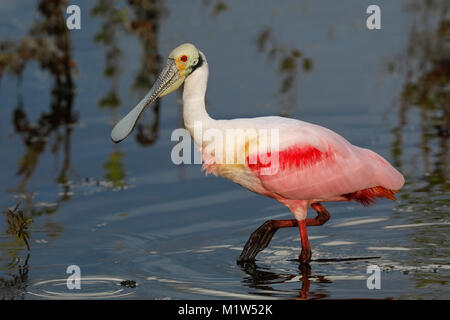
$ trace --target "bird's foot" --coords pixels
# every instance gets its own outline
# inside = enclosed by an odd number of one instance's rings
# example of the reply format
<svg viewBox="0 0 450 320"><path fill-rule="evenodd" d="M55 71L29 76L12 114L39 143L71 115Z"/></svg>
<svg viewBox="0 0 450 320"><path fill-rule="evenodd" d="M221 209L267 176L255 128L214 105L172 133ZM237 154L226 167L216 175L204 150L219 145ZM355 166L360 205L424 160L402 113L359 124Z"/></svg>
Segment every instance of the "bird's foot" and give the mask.
<svg viewBox="0 0 450 320"><path fill-rule="evenodd" d="M312 253L310 248L305 249L303 248L302 247L301 253L299 257L300 264L309 264L309 263L311 260Z"/></svg>
<svg viewBox="0 0 450 320"><path fill-rule="evenodd" d="M253 232L245 245L243 250L240 256L236 262L241 263L254 260L258 253L267 247L278 228L275 224L274 220L269 220L262 224L259 228Z"/></svg>

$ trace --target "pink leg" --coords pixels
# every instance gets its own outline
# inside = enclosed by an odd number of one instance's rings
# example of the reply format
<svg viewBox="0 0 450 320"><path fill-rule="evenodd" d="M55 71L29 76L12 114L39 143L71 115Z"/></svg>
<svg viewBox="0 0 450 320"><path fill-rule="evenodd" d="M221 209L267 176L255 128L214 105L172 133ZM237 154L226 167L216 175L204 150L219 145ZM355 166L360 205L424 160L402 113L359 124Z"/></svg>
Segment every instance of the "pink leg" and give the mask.
<svg viewBox="0 0 450 320"><path fill-rule="evenodd" d="M315 203L310 206L317 212L317 216L314 218L307 218L306 221L306 225L309 226L317 226L322 225L328 221L330 217L330 215L328 211L319 203Z"/></svg>
<svg viewBox="0 0 450 320"><path fill-rule="evenodd" d="M280 220L268 220L255 231L254 231L245 245L243 250L238 260L238 263L254 260L257 254L265 248L267 247L276 231L281 228L292 227L298 226L299 228L302 247L302 250L299 258L301 263L307 263L311 258L311 249L309 243L306 226L317 226L322 225L329 220L330 216L329 212L319 203L315 203L310 206L317 212L316 218L307 218L303 220L290 219Z"/></svg>
<svg viewBox="0 0 450 320"><path fill-rule="evenodd" d="M299 257L300 263L308 263L311 259L311 255L312 255L306 228L306 220L300 220L302 221L298 221L298 223L300 234L301 244L302 248L301 253Z"/></svg>

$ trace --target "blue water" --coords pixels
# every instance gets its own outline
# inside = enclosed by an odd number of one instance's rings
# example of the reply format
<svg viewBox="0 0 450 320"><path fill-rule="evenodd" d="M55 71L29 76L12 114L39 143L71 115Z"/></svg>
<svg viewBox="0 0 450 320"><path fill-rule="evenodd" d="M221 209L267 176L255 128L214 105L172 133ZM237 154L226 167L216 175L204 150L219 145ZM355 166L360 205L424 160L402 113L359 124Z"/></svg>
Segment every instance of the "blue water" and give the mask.
<svg viewBox="0 0 450 320"><path fill-rule="evenodd" d="M133 88L138 72L144 68L145 46L127 24L136 15L126 1L116 1L108 7L114 15L120 9L127 18L115 25L106 15L94 15L93 11L102 1L81 3L81 29L68 32L74 69L73 122L58 118L60 126L47 134L43 149L37 152L34 144L14 128L13 115L20 105L32 127L51 109L54 75L31 58L19 78L11 72L3 73L0 85L0 140L2 164L0 168L0 207L3 211L21 201L19 209L34 221L29 225L29 251L23 241L8 232L7 215L0 215L0 297L8 299L77 298L209 299L272 298L371 298L420 299L449 298L448 224L450 179L448 144L448 101L435 93L433 103L405 99L406 88L412 81L428 93L443 90L448 84L418 81L433 67L433 61L450 59L438 49L446 42L438 35L430 50L427 34L437 34L439 22L445 19L446 1L436 1L424 9L414 1L377 1L382 10L382 30L368 31L365 25L367 1L324 2L304 1L199 1L188 2L157 1L158 18L150 21L157 31L150 36L163 62L169 52L180 43L193 42L207 57L211 69L206 102L210 115L218 119L282 114L325 126L344 136L353 144L372 149L390 161L405 175L407 185L398 193L398 202L382 201L368 209L352 203L327 204L332 217L326 225L308 230L314 257L309 271L300 270L296 259L301 249L297 229L279 231L267 249L260 253L255 264L240 266L235 263L251 232L269 218L292 218L287 209L274 201L254 194L223 179L204 175L200 165L175 166L171 161L171 150L176 143L170 140L171 131L182 126L180 93L175 93L161 99L157 140L148 146L138 143L135 133L117 146L109 138L112 125L141 99L151 83L139 89ZM1 1L0 6L0 41L10 40L18 44L43 18L36 8L36 1ZM294 49L311 61L312 68L302 67L303 59L298 60L298 69L280 73L280 63ZM67 290L68 265L79 265L82 277L81 290ZM377 265L381 271L381 290L367 289L368 265ZM114 40L106 46L93 40L104 25L115 31ZM118 72L112 77L106 76L107 52L113 47L121 52L112 61ZM112 91L120 98L116 106L99 107L100 101ZM263 51L258 50L258 36L267 29L271 36ZM291 74L296 80L287 92L281 92L283 80ZM150 127L155 117L149 109L141 123ZM125 280L136 281L136 288L120 285ZM272 47L280 52L273 57L268 53ZM425 34L414 34L418 25ZM449 78L448 69L442 69L445 79ZM416 67L421 60L427 67Z"/></svg>

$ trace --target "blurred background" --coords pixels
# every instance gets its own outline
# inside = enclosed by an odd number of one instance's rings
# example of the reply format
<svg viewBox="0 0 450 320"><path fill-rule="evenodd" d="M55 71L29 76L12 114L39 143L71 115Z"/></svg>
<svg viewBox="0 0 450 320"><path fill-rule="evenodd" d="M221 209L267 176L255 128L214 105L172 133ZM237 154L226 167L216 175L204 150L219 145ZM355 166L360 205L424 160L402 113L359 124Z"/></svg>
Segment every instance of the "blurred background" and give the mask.
<svg viewBox="0 0 450 320"><path fill-rule="evenodd" d="M450 191L449 145L450 125L450 4L447 0L361 1L246 1L204 0L182 1L150 0L75 1L53 0L1 0L0 13L0 299L81 298L203 299L277 298L288 299L350 298L415 299L449 298L449 233ZM405 175L406 185L399 193L397 202L381 201L368 209L352 203L327 204L332 218L325 226L309 229L314 261L308 271L298 269L299 235L296 229L279 231L268 248L251 264L238 266L235 262L251 232L269 218L291 218L285 207L222 179L203 175L200 165L175 166L171 161L171 131L183 127L180 92L163 98L146 111L133 135L118 145L112 143L109 136L113 124L136 104L150 88L169 52L183 42L192 42L207 55L210 71L206 108L212 117L222 119L271 115L282 115L323 125L346 137L351 143L377 151ZM381 30L366 29L366 8L372 3L381 7ZM368 290L366 268L373 263L382 269L381 290ZM79 265L83 279L80 290L66 289L67 266ZM66 8L73 3L81 8L81 30L68 30Z"/></svg>

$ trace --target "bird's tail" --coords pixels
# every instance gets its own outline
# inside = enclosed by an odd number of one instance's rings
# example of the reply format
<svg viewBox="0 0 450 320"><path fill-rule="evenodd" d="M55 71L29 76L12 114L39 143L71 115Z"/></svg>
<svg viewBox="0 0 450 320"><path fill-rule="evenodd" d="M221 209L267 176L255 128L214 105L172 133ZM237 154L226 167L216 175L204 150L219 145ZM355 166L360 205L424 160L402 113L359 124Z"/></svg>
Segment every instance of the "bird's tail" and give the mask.
<svg viewBox="0 0 450 320"><path fill-rule="evenodd" d="M389 199L395 201L396 199L395 194L399 191L385 188L381 186L372 187L343 195L347 200L351 201L355 201L365 206L369 206L373 204L377 201L377 198L384 198Z"/></svg>

